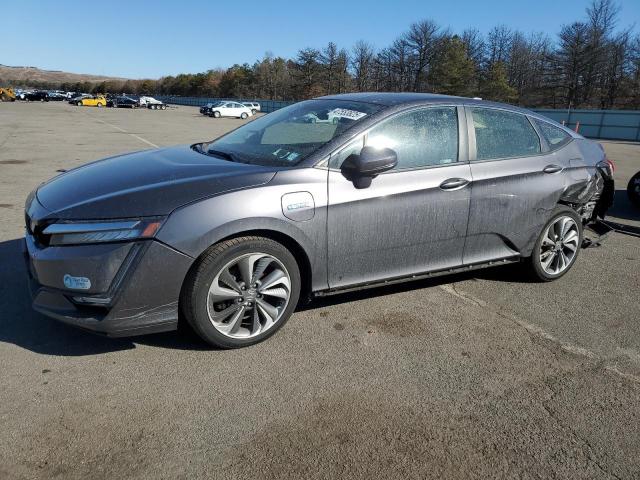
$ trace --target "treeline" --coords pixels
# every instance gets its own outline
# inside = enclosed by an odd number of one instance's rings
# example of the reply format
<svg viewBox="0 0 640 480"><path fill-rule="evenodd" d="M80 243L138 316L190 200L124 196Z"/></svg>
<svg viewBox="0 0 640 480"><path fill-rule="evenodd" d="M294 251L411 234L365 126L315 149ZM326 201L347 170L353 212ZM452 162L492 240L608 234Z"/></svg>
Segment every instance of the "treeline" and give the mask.
<svg viewBox="0 0 640 480"><path fill-rule="evenodd" d="M486 35L473 28L455 33L431 20L416 21L390 45L379 49L363 39L349 49L341 48L331 41L323 48L302 48L294 58L288 59L267 54L252 65L246 64L200 73L164 77L158 80L134 80L93 84L58 84L61 89L101 92L115 91L193 96L254 98L281 100L303 99L326 94L359 91L397 91L430 92L466 96L474 96L532 107L570 108L623 108L640 109L640 36L631 28L620 28L620 7L612 0L593 0L580 20L563 26L555 38L539 33L524 33L499 24Z"/></svg>

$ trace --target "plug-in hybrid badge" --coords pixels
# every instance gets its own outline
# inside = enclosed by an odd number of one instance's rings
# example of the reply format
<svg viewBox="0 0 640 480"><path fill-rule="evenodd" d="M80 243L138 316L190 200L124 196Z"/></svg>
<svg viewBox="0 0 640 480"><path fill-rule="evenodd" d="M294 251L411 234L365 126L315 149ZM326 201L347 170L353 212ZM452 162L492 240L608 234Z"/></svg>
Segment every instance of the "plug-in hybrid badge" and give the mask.
<svg viewBox="0 0 640 480"><path fill-rule="evenodd" d="M88 278L84 277L78 277L72 276L68 274L64 274L63 280L65 287L70 289L83 290L87 290L91 288L91 282Z"/></svg>
<svg viewBox="0 0 640 480"><path fill-rule="evenodd" d="M315 205L313 197L310 192L297 192L293 193L289 193L282 196L282 210L285 217L295 221L306 221L313 218L315 210Z"/></svg>

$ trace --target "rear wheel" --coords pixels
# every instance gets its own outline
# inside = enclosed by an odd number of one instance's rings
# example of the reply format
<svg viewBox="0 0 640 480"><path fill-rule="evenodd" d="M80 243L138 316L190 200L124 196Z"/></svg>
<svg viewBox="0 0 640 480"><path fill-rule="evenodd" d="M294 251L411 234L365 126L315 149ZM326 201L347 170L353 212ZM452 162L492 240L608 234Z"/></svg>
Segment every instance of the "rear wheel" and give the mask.
<svg viewBox="0 0 640 480"><path fill-rule="evenodd" d="M245 112L244 111L241 115L241 119L243 119L243 120L248 118L248 114Z"/></svg>
<svg viewBox="0 0 640 480"><path fill-rule="evenodd" d="M257 111L256 109L253 109L251 110L253 115L255 115Z"/></svg>
<svg viewBox="0 0 640 480"><path fill-rule="evenodd" d="M255 344L274 334L290 317L298 302L301 282L299 268L292 254L282 245L268 238L251 236L232 239L212 246L200 259L187 277L181 299L182 310L187 320L196 332L207 342L220 348L236 348Z"/></svg>
<svg viewBox="0 0 640 480"><path fill-rule="evenodd" d="M167 109L166 108L166 105L162 105L160 108L163 110Z"/></svg>
<svg viewBox="0 0 640 480"><path fill-rule="evenodd" d="M78 106L82 106L83 105L82 101L80 101L76 102L77 107Z"/></svg>
<svg viewBox="0 0 640 480"><path fill-rule="evenodd" d="M99 108L102 108L103 104L99 102L98 102L96 106Z"/></svg>
<svg viewBox="0 0 640 480"><path fill-rule="evenodd" d="M529 260L531 271L535 278L542 281L551 281L561 277L568 272L577 259L583 241L583 232L581 219L575 211L567 207L558 207L543 229L534 246L532 254Z"/></svg>

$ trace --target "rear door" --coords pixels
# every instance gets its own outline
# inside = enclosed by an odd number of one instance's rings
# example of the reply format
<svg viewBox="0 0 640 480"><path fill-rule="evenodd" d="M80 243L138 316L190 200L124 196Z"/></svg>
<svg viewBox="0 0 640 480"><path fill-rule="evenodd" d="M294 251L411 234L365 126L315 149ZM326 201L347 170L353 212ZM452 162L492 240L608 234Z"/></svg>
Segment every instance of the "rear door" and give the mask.
<svg viewBox="0 0 640 480"><path fill-rule="evenodd" d="M331 288L371 282L457 266L461 264L468 217L470 169L467 159L466 124L463 109L452 106L435 106L419 108L399 113L381 122L331 157L328 185L329 202L328 213L328 261L329 283ZM398 156L397 168L376 177L368 188L358 189L339 170L341 163L352 153L359 153L364 145L393 148Z"/></svg>
<svg viewBox="0 0 640 480"><path fill-rule="evenodd" d="M527 255L567 185L568 161L563 155L550 150L547 143L540 136L528 116L509 110L485 107L466 107L467 119L469 126L470 162L473 181L472 188L467 239L464 251L464 264L471 264L514 256L521 252Z"/></svg>

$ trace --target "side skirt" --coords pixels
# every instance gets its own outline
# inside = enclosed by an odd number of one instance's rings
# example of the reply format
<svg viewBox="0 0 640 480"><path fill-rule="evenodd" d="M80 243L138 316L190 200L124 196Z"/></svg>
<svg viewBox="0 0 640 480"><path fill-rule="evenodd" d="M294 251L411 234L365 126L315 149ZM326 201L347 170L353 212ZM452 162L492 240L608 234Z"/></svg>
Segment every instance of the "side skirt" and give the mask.
<svg viewBox="0 0 640 480"><path fill-rule="evenodd" d="M518 262L522 259L519 255L509 257L475 264L466 265L458 267L410 275L372 282L358 284L342 287L314 292L313 295L317 297L323 297L332 295L382 286L389 285L436 277L446 275L471 271Z"/></svg>

